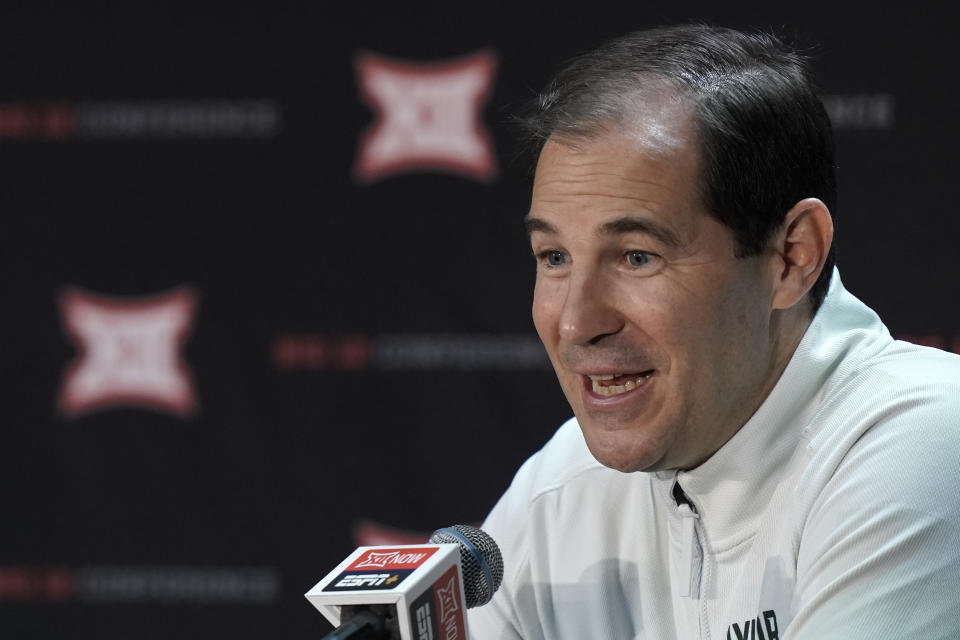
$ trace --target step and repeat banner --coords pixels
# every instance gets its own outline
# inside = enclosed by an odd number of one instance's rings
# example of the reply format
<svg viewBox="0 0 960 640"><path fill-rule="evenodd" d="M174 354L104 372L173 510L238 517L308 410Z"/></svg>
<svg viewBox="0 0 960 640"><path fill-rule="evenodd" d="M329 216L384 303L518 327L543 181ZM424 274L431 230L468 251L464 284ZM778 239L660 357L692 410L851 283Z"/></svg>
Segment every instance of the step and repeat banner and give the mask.
<svg viewBox="0 0 960 640"><path fill-rule="evenodd" d="M521 222L528 204L531 162L520 154L513 117L567 58L629 29L690 20L772 29L810 54L837 134L839 159L838 263L847 286L881 313L896 336L960 352L960 310L955 199L958 136L952 23L945 15L804 7L789 11L707 3L553 6L494 5L414 7L401 3L225 5L214 11L156 2L56 8L32 4L0 10L0 258L3 402L0 414L0 638L312 638L330 628L302 595L358 544L420 542L438 526L481 522L520 465L570 414L529 318L534 267Z"/></svg>

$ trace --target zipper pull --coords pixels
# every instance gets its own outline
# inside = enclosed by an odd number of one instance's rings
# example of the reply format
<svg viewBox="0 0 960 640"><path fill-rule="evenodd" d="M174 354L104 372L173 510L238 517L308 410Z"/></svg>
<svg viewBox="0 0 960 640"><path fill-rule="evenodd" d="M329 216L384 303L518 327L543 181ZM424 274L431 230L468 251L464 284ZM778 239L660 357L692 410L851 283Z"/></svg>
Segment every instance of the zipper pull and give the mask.
<svg viewBox="0 0 960 640"><path fill-rule="evenodd" d="M699 516L688 503L680 503L678 507L678 512L683 519L681 544L682 546L681 567L687 574L687 580L680 585L680 596L687 597L699 598L699 586L702 561L701 549L696 536L695 525Z"/></svg>

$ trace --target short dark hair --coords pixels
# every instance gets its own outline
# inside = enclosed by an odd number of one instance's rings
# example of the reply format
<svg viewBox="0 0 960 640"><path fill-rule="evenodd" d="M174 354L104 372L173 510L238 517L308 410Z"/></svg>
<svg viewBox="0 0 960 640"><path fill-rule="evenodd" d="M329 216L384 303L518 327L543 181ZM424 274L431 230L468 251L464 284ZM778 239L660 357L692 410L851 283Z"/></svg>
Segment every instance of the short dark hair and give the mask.
<svg viewBox="0 0 960 640"><path fill-rule="evenodd" d="M701 144L700 196L713 215L735 233L738 258L760 254L791 208L803 198L818 197L836 214L836 187L833 134L829 118L814 88L806 58L773 35L698 24L687 24L637 31L611 41L570 61L540 94L522 120L534 157L538 156L548 138L590 138L602 133L612 124L629 117L645 88L667 85L692 104ZM827 293L835 259L832 245L822 272L809 294L815 311Z"/></svg>

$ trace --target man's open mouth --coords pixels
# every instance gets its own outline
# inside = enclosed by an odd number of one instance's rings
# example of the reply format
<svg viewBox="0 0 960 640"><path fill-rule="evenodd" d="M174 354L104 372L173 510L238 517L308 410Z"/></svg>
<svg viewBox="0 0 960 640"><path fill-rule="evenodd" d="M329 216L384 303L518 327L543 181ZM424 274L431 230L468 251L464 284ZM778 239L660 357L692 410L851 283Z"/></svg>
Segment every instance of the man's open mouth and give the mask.
<svg viewBox="0 0 960 640"><path fill-rule="evenodd" d="M593 375L588 376L591 383L591 390L598 395L611 396L622 394L632 390L641 385L653 374L654 370L649 370L640 373Z"/></svg>

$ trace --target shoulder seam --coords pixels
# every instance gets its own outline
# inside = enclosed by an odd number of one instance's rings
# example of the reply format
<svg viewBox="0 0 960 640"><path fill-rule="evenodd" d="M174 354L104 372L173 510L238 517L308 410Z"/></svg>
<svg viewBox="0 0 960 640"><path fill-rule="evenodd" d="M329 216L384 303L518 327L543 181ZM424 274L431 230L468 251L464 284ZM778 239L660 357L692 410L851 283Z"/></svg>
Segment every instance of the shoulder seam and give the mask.
<svg viewBox="0 0 960 640"><path fill-rule="evenodd" d="M528 502L528 507L546 495L557 491L563 488L568 483L590 471L604 470L608 468L596 462L592 462L585 465L575 471L565 474L563 478L552 483L536 491L531 497Z"/></svg>

